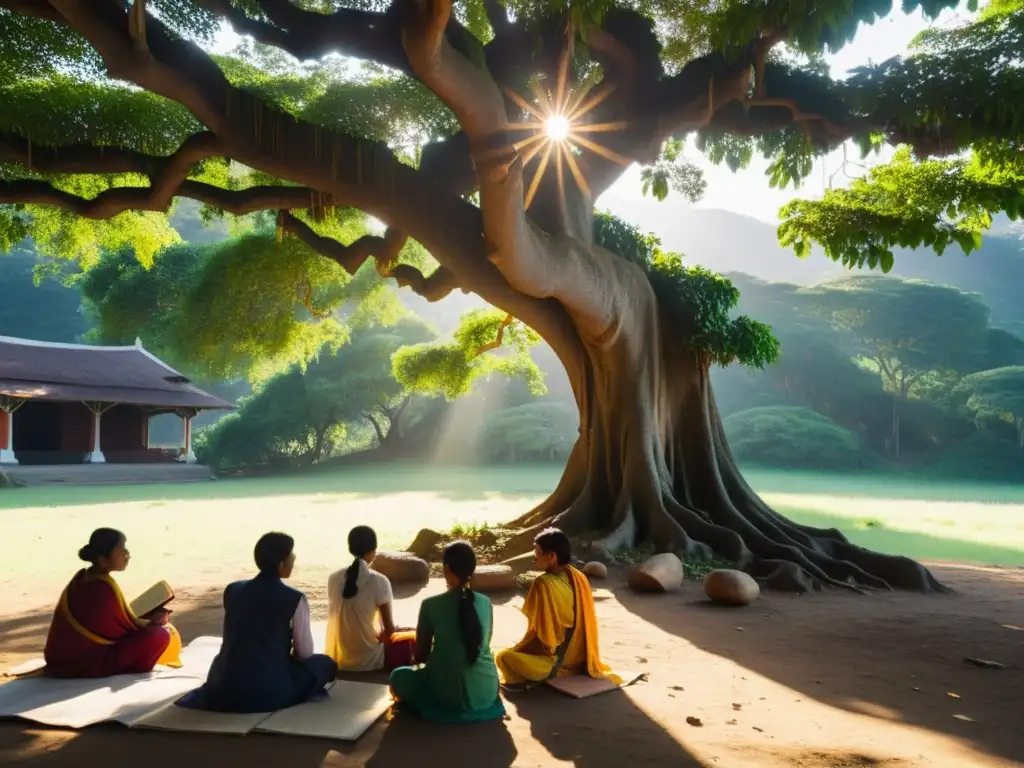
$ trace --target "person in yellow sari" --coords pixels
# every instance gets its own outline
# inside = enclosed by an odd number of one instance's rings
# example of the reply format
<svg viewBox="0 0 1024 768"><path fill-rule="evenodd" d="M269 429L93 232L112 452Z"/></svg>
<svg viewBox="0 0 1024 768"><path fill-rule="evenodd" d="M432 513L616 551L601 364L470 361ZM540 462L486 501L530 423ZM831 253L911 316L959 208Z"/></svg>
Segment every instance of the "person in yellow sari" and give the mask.
<svg viewBox="0 0 1024 768"><path fill-rule="evenodd" d="M511 648L499 652L494 658L505 686L520 686L545 681L559 675L585 674L591 677L618 679L600 660L597 623L591 590L587 577L571 565L571 546L568 538L562 531L552 528L541 532L535 539L534 559L538 569L545 571L532 584L522 609L528 621L527 632L521 641Z"/></svg>

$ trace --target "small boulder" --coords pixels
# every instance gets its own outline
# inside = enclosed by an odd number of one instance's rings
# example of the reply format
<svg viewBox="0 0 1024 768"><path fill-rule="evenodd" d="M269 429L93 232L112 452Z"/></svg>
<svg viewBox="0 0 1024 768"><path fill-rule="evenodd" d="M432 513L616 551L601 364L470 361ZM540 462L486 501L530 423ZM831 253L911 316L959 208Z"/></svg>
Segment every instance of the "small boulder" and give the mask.
<svg viewBox="0 0 1024 768"><path fill-rule="evenodd" d="M474 542L476 546L483 547L487 547L494 546L498 541L497 535L492 531L486 529L479 532L476 536Z"/></svg>
<svg viewBox="0 0 1024 768"><path fill-rule="evenodd" d="M371 564L372 569L384 575L394 584L420 583L429 580L430 566L426 561L410 552L395 552L379 551Z"/></svg>
<svg viewBox="0 0 1024 768"><path fill-rule="evenodd" d="M417 557L427 559L435 558L440 554L442 536L439 532L424 528L419 531L411 545L409 546L407 551Z"/></svg>
<svg viewBox="0 0 1024 768"><path fill-rule="evenodd" d="M758 597L760 593L760 588L757 582L748 574L741 571L729 569L720 569L707 574L702 582L706 596L712 601L719 604L728 605L744 606L753 603Z"/></svg>
<svg viewBox="0 0 1024 768"><path fill-rule="evenodd" d="M480 592L487 593L517 589L516 575L511 567L506 565L481 565L476 568L471 581L472 589Z"/></svg>
<svg viewBox="0 0 1024 768"><path fill-rule="evenodd" d="M500 564L509 566L516 575L524 573L529 571L535 567L534 560L534 553L530 551L505 560Z"/></svg>
<svg viewBox="0 0 1024 768"><path fill-rule="evenodd" d="M664 553L653 556L645 562L634 567L629 573L627 582L629 587L637 592L646 593L675 592L681 588L684 575L683 564L679 557L671 553Z"/></svg>
<svg viewBox="0 0 1024 768"><path fill-rule="evenodd" d="M594 561L588 563L582 568L582 572L591 579L603 579L607 578L608 572L607 566L603 563Z"/></svg>

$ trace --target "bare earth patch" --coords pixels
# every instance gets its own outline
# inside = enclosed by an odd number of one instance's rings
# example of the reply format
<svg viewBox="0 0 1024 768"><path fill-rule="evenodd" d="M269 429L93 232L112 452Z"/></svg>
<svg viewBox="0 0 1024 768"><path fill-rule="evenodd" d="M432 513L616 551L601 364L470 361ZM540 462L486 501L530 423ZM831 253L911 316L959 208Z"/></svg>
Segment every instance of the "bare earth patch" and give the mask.
<svg viewBox="0 0 1024 768"><path fill-rule="evenodd" d="M356 745L257 735L239 738L142 732L104 726L77 733L0 722L0 764L23 766L270 766L282 767L435 765L514 766L682 766L848 768L1011 766L1024 761L1024 734L1019 727L1020 692L1024 687L1020 650L1024 637L1023 570L968 566L935 566L936 575L958 591L950 597L879 593L864 597L834 591L800 597L768 593L747 609L717 609L704 603L699 585L688 582L677 596L636 596L626 590L621 569L595 587L603 653L613 666L649 672L649 681L620 692L574 702L545 689L510 696L507 722L472 726L437 726L405 718L379 723ZM73 554L93 526L107 524L125 529L135 559L121 581L130 593L159 578L168 578L179 592L174 620L187 638L220 632L222 585L249 572L252 546L258 533L281 526L297 538L299 562L295 583L310 593L318 617L324 615L326 575L349 562L343 537L355 522L372 522L387 547L405 546L417 529L510 519L523 502L441 500L433 493L379 497L329 496L108 505L95 507L7 511L0 520L0 536L9 546L0 570L0 670L41 654L53 602L76 565ZM520 595L497 600L495 646L512 643L523 631ZM442 588L435 579L423 591L400 598L397 619L413 622L421 598ZM963 662L965 656L1005 663L1006 669L985 669ZM701 728L687 724L687 717L700 719Z"/></svg>

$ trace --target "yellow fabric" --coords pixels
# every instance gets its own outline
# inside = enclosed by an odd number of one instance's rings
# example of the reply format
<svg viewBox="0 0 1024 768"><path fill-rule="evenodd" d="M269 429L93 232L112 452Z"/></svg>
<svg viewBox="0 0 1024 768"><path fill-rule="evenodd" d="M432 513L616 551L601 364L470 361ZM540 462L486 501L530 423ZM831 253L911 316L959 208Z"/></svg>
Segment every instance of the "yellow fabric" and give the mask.
<svg viewBox="0 0 1024 768"><path fill-rule="evenodd" d="M535 579L522 609L528 620L528 630L525 637L514 647L500 652L494 658L505 685L544 680L549 676L556 661L555 655L564 638L566 630L574 625L573 592L575 588L578 615L580 620L569 643L558 675L586 674L592 677L607 677L617 682L619 678L600 660L597 625L592 593L587 578L575 568L569 567L559 574L545 574ZM525 653L521 650L535 637L545 646L546 655Z"/></svg>
<svg viewBox="0 0 1024 768"><path fill-rule="evenodd" d="M164 626L170 632L171 638L169 644L157 661L157 665L162 665L177 669L183 666L180 660L180 655L183 645L181 636L177 629L170 623Z"/></svg>
<svg viewBox="0 0 1024 768"><path fill-rule="evenodd" d="M183 645L180 634L176 628L170 624L165 625L171 636L169 644L155 663L173 668L179 668L183 666L180 660L180 655ZM109 583L117 596L118 602L125 615L132 623L141 628L148 626L150 621L136 616L116 581L108 575L100 575L99 578Z"/></svg>
<svg viewBox="0 0 1024 768"><path fill-rule="evenodd" d="M324 653L335 661L340 670L344 655L341 642L340 623L339 614L331 609L328 613Z"/></svg>

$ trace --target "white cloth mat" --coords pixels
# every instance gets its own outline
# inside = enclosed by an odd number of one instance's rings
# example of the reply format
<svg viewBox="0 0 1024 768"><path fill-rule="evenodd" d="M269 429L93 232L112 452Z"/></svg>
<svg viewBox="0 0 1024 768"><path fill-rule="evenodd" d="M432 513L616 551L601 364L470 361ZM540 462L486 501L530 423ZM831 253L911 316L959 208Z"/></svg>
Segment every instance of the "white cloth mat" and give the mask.
<svg viewBox="0 0 1024 768"><path fill-rule="evenodd" d="M220 638L199 637L183 650L181 656L182 668L176 670L161 666L147 674L121 675L100 679L59 679L37 676L16 679L0 686L0 718L19 718L46 725L78 729L101 722L117 722L129 726L139 719L201 685L220 646Z"/></svg>
<svg viewBox="0 0 1024 768"><path fill-rule="evenodd" d="M355 741L367 731L385 712L393 702L388 685L337 680L329 691L329 700L309 702L274 713L255 728L256 732L272 733L350 741Z"/></svg>

